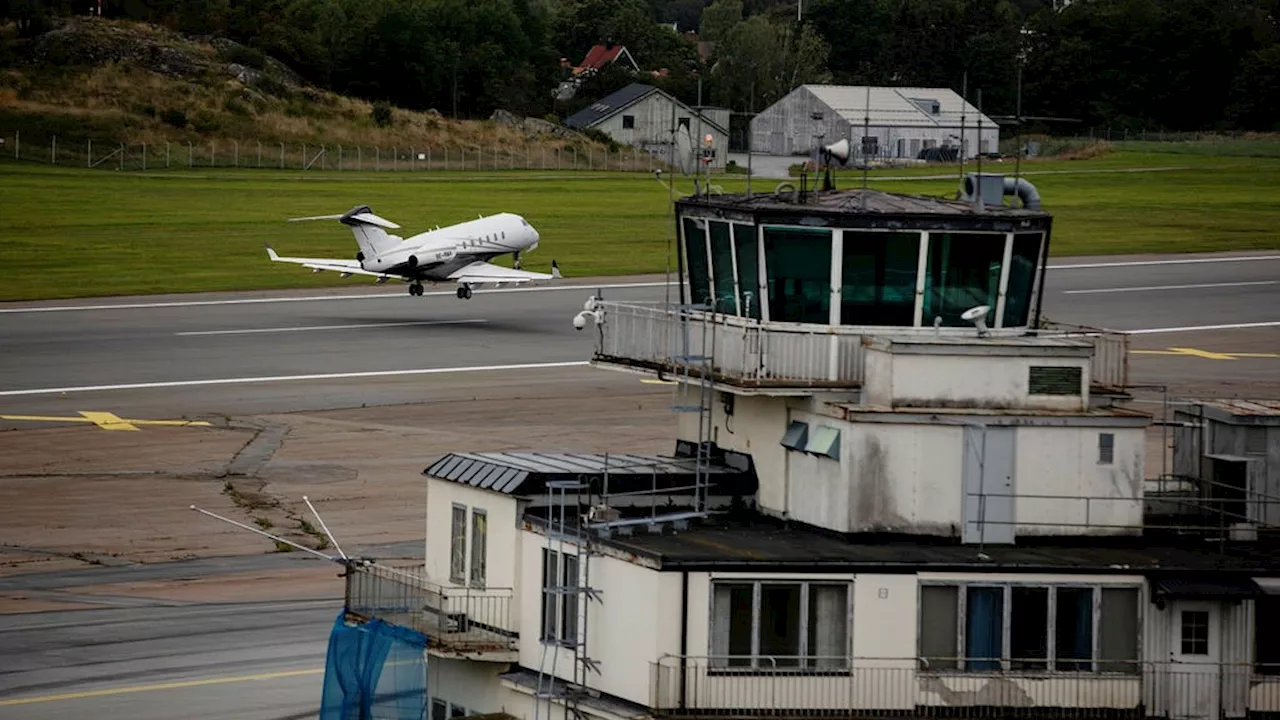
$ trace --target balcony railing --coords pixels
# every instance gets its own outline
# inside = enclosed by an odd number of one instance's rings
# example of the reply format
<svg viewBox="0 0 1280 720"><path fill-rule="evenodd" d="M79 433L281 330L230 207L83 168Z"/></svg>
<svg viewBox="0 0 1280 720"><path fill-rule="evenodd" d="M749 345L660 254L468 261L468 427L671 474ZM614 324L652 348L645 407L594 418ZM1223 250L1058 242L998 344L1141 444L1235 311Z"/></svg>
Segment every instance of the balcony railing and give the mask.
<svg viewBox="0 0 1280 720"><path fill-rule="evenodd" d="M595 361L672 373L687 371L697 377L700 364L687 358L712 355L714 381L745 388L856 388L863 382L865 328L791 323L766 323L747 318L680 309L658 304L647 305L600 301L597 306L603 316L595 351ZM1090 341L1093 345L1092 384L1110 389L1127 387L1128 337L1122 333L1072 326L1057 326L1036 332L1043 337L1064 337ZM885 328L884 335L930 337L934 328Z"/></svg>
<svg viewBox="0 0 1280 720"><path fill-rule="evenodd" d="M818 717L891 714L898 717L1004 717L1008 716L1092 718L1113 717L1159 717L1203 720L1280 712L1280 667L1261 668L1245 664L1138 663L1091 663L1091 672L929 670L925 660L898 659L759 657L667 657L651 665L651 706L659 717Z"/></svg>
<svg viewBox="0 0 1280 720"><path fill-rule="evenodd" d="M413 629L427 636L429 646L462 653L507 652L515 649L518 637L513 623L512 606L513 591L508 588L475 589L443 586L429 581L420 569L401 569L373 564L359 564L351 567L346 577L346 609L351 614Z"/></svg>

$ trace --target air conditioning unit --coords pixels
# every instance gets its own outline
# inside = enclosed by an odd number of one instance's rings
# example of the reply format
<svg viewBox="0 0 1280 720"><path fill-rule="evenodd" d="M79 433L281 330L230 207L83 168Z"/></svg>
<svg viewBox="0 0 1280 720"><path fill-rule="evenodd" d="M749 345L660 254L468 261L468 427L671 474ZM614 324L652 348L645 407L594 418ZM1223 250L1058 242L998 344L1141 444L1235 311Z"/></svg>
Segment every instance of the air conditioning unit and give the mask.
<svg viewBox="0 0 1280 720"><path fill-rule="evenodd" d="M589 522L610 522L618 520L620 516L619 511L615 508L610 507L607 505L599 504L591 506L588 512L588 518Z"/></svg>
<svg viewBox="0 0 1280 720"><path fill-rule="evenodd" d="M967 173L963 179L961 189L961 200L977 204L980 193L981 205L986 206L999 206L1003 204L1004 190L1004 175L1000 174L980 173Z"/></svg>

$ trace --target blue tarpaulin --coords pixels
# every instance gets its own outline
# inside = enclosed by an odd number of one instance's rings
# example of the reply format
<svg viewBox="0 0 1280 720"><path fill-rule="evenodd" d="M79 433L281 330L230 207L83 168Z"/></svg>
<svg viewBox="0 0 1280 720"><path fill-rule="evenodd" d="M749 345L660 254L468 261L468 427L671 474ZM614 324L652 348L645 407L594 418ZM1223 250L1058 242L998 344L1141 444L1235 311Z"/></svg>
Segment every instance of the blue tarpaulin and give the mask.
<svg viewBox="0 0 1280 720"><path fill-rule="evenodd" d="M347 623L344 611L338 615L331 632L328 650L319 720L425 720L427 711L426 636L409 629L385 623L377 619L357 624Z"/></svg>

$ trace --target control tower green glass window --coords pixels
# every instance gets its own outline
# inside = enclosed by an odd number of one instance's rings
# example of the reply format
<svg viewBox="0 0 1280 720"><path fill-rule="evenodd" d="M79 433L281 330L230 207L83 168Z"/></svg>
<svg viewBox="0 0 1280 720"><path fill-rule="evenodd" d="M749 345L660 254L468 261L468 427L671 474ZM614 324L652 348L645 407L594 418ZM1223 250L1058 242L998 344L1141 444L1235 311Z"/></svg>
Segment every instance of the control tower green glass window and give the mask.
<svg viewBox="0 0 1280 720"><path fill-rule="evenodd" d="M689 303L694 304L706 303L712 295L708 264L706 231L701 228L696 220L691 218L684 218L682 223L686 268L688 274L690 290Z"/></svg>
<svg viewBox="0 0 1280 720"><path fill-rule="evenodd" d="M915 293L921 234L916 232L904 233L862 232L846 230L843 235L841 306L841 325L852 325L910 327L914 322Z"/></svg>
<svg viewBox="0 0 1280 720"><path fill-rule="evenodd" d="M1015 233L1011 254L1003 318L1003 327L1023 327L1028 323L1036 273L1042 242L1043 233Z"/></svg>
<svg viewBox="0 0 1280 720"><path fill-rule="evenodd" d="M715 295L715 310L720 313L737 314L735 294L735 284L733 260L733 251L729 223L722 221L708 221L710 232L712 270Z"/></svg>
<svg viewBox="0 0 1280 720"><path fill-rule="evenodd" d="M740 313L744 316L758 319L762 317L761 307L765 297L761 291L759 277L759 257L756 227L752 225L733 224L733 234L737 266L738 283L740 298Z"/></svg>
<svg viewBox="0 0 1280 720"><path fill-rule="evenodd" d="M922 324L932 325L935 317L941 317L943 326L956 327L970 325L960 317L964 311L979 305L989 305L993 313L996 307L1006 236L1002 233L930 233L926 272ZM989 314L987 322L994 326L994 318Z"/></svg>
<svg viewBox="0 0 1280 720"><path fill-rule="evenodd" d="M763 231L768 290L770 320L774 321L828 324L831 293L831 231L826 229L765 227Z"/></svg>

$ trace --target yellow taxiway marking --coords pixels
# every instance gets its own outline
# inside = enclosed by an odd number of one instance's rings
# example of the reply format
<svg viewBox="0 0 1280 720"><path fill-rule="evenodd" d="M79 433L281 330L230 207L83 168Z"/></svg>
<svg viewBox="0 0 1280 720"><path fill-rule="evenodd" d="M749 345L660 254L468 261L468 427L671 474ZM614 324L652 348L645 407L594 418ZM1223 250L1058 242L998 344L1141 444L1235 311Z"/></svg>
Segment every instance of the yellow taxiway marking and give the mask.
<svg viewBox="0 0 1280 720"><path fill-rule="evenodd" d="M1131 350L1130 352L1136 354L1167 355L1175 355L1199 357L1208 359L1223 360L1233 360L1243 358L1280 358L1280 353L1256 353L1222 352L1209 351L1196 348L1176 347L1163 350Z"/></svg>
<svg viewBox="0 0 1280 720"><path fill-rule="evenodd" d="M676 384L675 381L671 381L655 379L642 379L641 383L652 384L667 385Z"/></svg>
<svg viewBox="0 0 1280 720"><path fill-rule="evenodd" d="M72 700L129 693L148 692L221 684L278 679L323 673L324 668L277 672L173 682L148 685L142 685L87 691L9 699L0 699L0 707Z"/></svg>
<svg viewBox="0 0 1280 720"><path fill-rule="evenodd" d="M105 430L140 431L139 425L180 426L210 426L211 423L203 421L173 420L154 420L124 419L110 412L80 411L81 417L40 416L30 415L0 415L0 420L50 422L85 422L92 423Z"/></svg>

